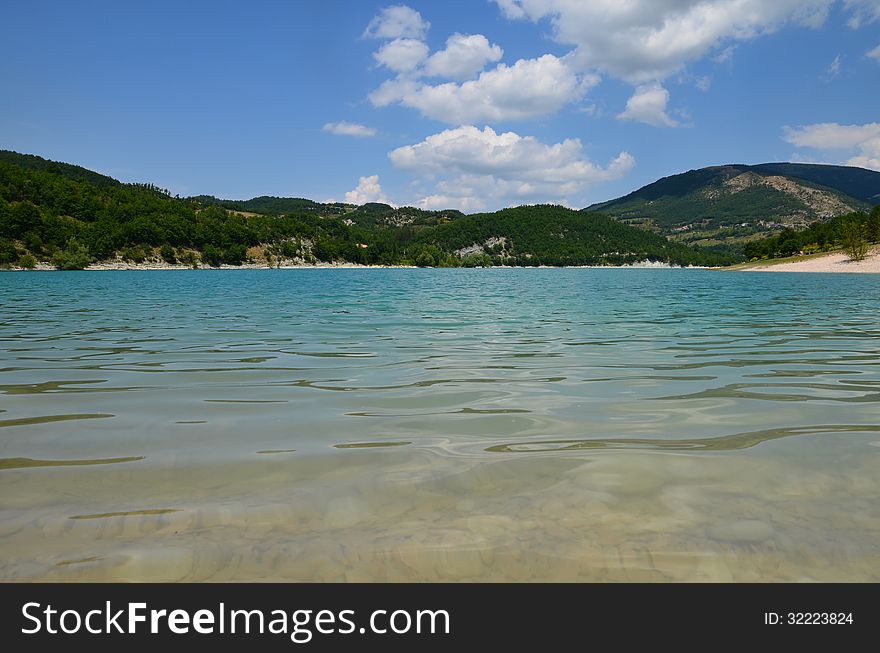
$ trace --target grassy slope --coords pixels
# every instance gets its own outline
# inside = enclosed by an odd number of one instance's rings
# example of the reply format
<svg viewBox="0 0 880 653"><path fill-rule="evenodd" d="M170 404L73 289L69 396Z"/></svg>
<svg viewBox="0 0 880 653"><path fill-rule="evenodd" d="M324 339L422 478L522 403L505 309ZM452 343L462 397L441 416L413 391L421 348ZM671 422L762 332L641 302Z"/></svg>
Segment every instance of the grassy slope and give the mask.
<svg viewBox="0 0 880 653"><path fill-rule="evenodd" d="M828 191L855 208L864 209L880 196L880 173L853 167L778 163L753 166L735 165L706 168L664 178L623 197L589 207L621 219L651 219L665 229L703 219L712 219L716 225L769 220L801 212L806 212L808 219L816 219L810 208L798 199L780 191L761 186L748 188L735 194L722 194L715 198L707 197L706 191L721 189L724 181L747 171L763 175L777 175L786 176L805 186Z"/></svg>

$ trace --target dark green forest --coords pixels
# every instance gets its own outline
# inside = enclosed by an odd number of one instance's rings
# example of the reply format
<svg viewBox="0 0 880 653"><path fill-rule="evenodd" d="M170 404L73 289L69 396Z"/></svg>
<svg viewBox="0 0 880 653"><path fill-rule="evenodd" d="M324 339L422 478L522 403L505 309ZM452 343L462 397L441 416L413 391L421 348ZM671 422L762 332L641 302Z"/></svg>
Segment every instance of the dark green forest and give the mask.
<svg viewBox="0 0 880 653"><path fill-rule="evenodd" d="M682 265L722 265L737 260L729 253L704 250L670 242L660 235L625 225L597 213L585 213L558 206L526 206L490 213L465 215L457 211L423 211L409 207L396 209L380 203L358 207L342 204L325 205L302 199L263 197L245 201L220 200L209 196L178 198L151 184L125 184L78 166L48 161L39 157L0 151L0 266L33 267L42 261L63 269L80 269L94 262L120 259L137 263L160 260L192 266L239 265L249 261L272 265L284 262L347 262L363 264L437 266L544 265L604 265L650 260Z"/></svg>

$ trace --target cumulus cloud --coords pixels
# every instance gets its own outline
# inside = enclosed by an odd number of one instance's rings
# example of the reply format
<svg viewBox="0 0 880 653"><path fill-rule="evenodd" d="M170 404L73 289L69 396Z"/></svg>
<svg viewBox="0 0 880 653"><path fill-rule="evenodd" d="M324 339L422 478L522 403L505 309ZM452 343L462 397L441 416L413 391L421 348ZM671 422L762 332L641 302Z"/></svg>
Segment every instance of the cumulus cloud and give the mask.
<svg viewBox="0 0 880 653"><path fill-rule="evenodd" d="M669 99L669 92L661 84L649 84L637 87L633 95L627 102L624 112L618 115L618 119L636 121L659 127L674 127L679 124L667 114L666 110Z"/></svg>
<svg viewBox="0 0 880 653"><path fill-rule="evenodd" d="M555 41L573 48L563 58L550 55L520 60L510 66L500 62L494 69L484 70L487 64L501 61L502 49L482 35L453 34L444 49L430 54L423 40L429 25L417 11L402 5L386 7L372 20L363 34L368 37L391 40L373 55L382 64L399 75L385 82L368 96L375 107L397 103L419 110L423 115L452 124L505 120L520 120L551 114L569 103L583 99L588 89L598 83L600 73L629 82L637 89L620 116L663 127L677 124L664 109L670 95L661 82L691 63L711 56L719 63L729 62L736 45L791 25L819 28L837 0L626 0L493 0L509 20L547 21ZM880 19L880 0L839 0L853 28ZM829 79L839 72L839 61L824 74ZM426 83L431 76L453 80L442 84ZM880 46L867 54L880 59Z"/></svg>
<svg viewBox="0 0 880 653"><path fill-rule="evenodd" d="M420 111L424 116L451 124L460 124L480 121L521 120L554 113L567 103L581 99L599 80L598 75L574 71L564 59L548 54L532 59L520 59L511 65L500 63L486 71L487 64L499 62L504 54L502 48L481 34L454 34L447 39L445 48L431 54L424 38L428 25L416 11L402 5L383 9L369 24L363 35L388 41L373 54L378 63L396 73L396 77L386 80L367 96L373 106L382 107L397 103ZM430 82L429 78L440 78L447 81L438 83Z"/></svg>
<svg viewBox="0 0 880 653"><path fill-rule="evenodd" d="M809 0L493 0L508 19L548 23L552 36L557 42L574 48L564 59L579 73L593 71L626 81L638 87L661 82L692 63L711 56L719 63L729 62L736 45L776 31L788 25L817 28L825 23L832 5L840 4L849 18L849 24L853 29L880 19L880 0ZM637 91L631 100L637 107L627 106L621 117L636 116L641 102L651 100L656 104L664 96L657 89L647 96ZM655 113L649 123L667 127L673 121L664 113ZM839 65L826 71L824 78L833 78L839 70Z"/></svg>
<svg viewBox="0 0 880 653"><path fill-rule="evenodd" d="M430 26L429 22L423 20L419 12L405 5L384 7L369 23L363 34L365 38L387 39L410 38L419 40L423 38Z"/></svg>
<svg viewBox="0 0 880 653"><path fill-rule="evenodd" d="M330 122L325 124L322 128L323 131L337 135L361 137L373 137L376 133L376 129L361 124L344 121L338 122Z"/></svg>
<svg viewBox="0 0 880 653"><path fill-rule="evenodd" d="M435 183L435 192L422 198L417 204L427 208L445 207L472 210L483 208L486 200L498 206L536 200L562 202L568 197L579 194L591 185L623 177L635 164L634 157L623 151L606 167L598 166L585 158L580 140L568 139L556 144L548 145L531 136L522 136L514 132L497 133L488 126L481 130L470 124L434 134L415 144L397 148L388 154L395 167Z"/></svg>
<svg viewBox="0 0 880 653"><path fill-rule="evenodd" d="M421 198L416 201L416 206L425 210L457 209L465 213L472 212L476 212L486 208L486 204L479 198L465 195L433 194Z"/></svg>
<svg viewBox="0 0 880 653"><path fill-rule="evenodd" d="M345 193L344 203L360 205L367 203L375 202L389 204L393 204L384 193L379 182L379 175L373 175L371 176L363 176L359 178L358 186L354 189Z"/></svg>
<svg viewBox="0 0 880 653"><path fill-rule="evenodd" d="M377 62L395 72L401 73L410 72L417 68L427 57L429 50L428 46L420 40L405 38L398 38L385 44L377 51L373 55Z"/></svg>
<svg viewBox="0 0 880 653"><path fill-rule="evenodd" d="M430 76L444 77L448 79L459 80L469 79L484 69L487 63L499 61L503 54L502 48L495 44L490 44L487 38L481 34L465 35L457 33L447 38L446 49L435 52L428 60L425 66L425 73Z"/></svg>
<svg viewBox="0 0 880 653"><path fill-rule="evenodd" d="M396 102L419 111L425 116L451 124L515 120L527 119L556 112L566 104L582 97L599 79L594 76L578 77L563 61L553 55L547 54L536 59L520 60L511 66L500 64L494 69L482 72L476 79L460 83L450 82L434 85L404 79L388 80L368 96L374 106L384 106Z"/></svg>
<svg viewBox="0 0 880 653"><path fill-rule="evenodd" d="M368 94L368 98L374 107L383 107L400 102L406 97L416 93L421 86L421 84L415 80L403 77L385 80L381 85Z"/></svg>
<svg viewBox="0 0 880 653"><path fill-rule="evenodd" d="M573 59L582 68L596 69L636 84L661 80L688 64L732 42L748 40L773 31L789 22L814 27L823 24L833 0L653 0L630 0L626 2L584 2L580 0L494 0L509 19L549 20L556 40L561 43L574 46Z"/></svg>
<svg viewBox="0 0 880 653"><path fill-rule="evenodd" d="M866 56L877 59L879 62L880 60L880 45L878 45L878 46L874 48L866 53Z"/></svg>
<svg viewBox="0 0 880 653"><path fill-rule="evenodd" d="M806 147L826 151L834 150L847 151L854 155L844 162L848 165L880 170L880 123L869 123L861 125L843 125L836 123L820 123L795 128L784 127L783 139L798 147Z"/></svg>

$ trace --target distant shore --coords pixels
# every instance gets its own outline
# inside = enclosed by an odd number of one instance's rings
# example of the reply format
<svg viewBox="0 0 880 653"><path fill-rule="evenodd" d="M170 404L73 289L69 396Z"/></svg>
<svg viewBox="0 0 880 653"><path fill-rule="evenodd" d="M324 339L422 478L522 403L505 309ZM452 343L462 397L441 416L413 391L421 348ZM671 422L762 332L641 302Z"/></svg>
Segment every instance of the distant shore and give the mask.
<svg viewBox="0 0 880 653"><path fill-rule="evenodd" d="M241 265L223 265L219 267L201 266L194 268L188 265L153 262L138 263L114 261L108 261L91 264L83 271L148 271L171 270L231 270L254 269L415 269L419 266L391 265L367 265L343 262L336 263L294 264L270 265L263 263L245 263ZM512 266L491 266L495 268L514 269L592 269L707 269L702 266L689 266L685 267L656 262L646 261L629 265L565 266L536 266L532 267ZM40 262L32 271L57 271L54 266ZM12 267L10 271L21 271L25 269Z"/></svg>
<svg viewBox="0 0 880 653"><path fill-rule="evenodd" d="M875 247L862 261L852 261L845 254L838 252L780 259L773 261L760 261L734 266L728 269L736 271L761 272L801 272L824 273L880 273L880 248Z"/></svg>

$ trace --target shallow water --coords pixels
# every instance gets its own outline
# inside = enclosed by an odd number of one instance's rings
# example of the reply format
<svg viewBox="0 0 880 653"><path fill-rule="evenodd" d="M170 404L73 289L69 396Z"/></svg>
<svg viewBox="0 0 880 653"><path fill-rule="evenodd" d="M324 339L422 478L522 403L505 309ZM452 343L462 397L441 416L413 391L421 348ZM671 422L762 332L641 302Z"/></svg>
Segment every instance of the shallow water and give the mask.
<svg viewBox="0 0 880 653"><path fill-rule="evenodd" d="M880 562L880 282L871 275L736 274L697 270L326 270L299 270L7 273L0 280L0 580L165 581L242 580L879 581Z"/></svg>

